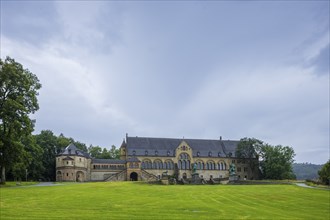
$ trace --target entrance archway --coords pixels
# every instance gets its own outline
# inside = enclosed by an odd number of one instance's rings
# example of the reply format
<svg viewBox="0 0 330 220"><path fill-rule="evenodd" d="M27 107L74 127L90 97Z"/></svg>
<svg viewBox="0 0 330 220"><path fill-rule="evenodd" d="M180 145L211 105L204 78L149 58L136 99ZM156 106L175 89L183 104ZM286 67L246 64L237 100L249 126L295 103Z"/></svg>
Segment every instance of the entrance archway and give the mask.
<svg viewBox="0 0 330 220"><path fill-rule="evenodd" d="M132 172L130 175L130 180L133 181L137 181L138 179L138 174L136 172Z"/></svg>
<svg viewBox="0 0 330 220"><path fill-rule="evenodd" d="M84 173L82 171L78 171L76 174L76 182L83 182L84 180Z"/></svg>

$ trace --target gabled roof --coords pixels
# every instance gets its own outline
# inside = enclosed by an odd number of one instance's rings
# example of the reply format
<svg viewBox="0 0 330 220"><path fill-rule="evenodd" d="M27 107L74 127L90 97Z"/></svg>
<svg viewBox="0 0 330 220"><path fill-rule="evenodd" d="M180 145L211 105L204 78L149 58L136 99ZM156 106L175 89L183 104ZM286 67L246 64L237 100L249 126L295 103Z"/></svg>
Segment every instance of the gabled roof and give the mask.
<svg viewBox="0 0 330 220"><path fill-rule="evenodd" d="M228 140L224 140L192 139L161 138L139 137L127 137L127 141L126 146L127 146L128 156L146 156L144 155L153 156L174 156L176 148L179 146L182 141L184 141L192 148L193 156L196 157L199 155L199 157L217 157L235 157L235 152L239 141Z"/></svg>
<svg viewBox="0 0 330 220"><path fill-rule="evenodd" d="M91 158L89 154L80 150L72 143L71 143L63 150L64 151L60 153L59 156L64 155L79 156L89 158Z"/></svg>

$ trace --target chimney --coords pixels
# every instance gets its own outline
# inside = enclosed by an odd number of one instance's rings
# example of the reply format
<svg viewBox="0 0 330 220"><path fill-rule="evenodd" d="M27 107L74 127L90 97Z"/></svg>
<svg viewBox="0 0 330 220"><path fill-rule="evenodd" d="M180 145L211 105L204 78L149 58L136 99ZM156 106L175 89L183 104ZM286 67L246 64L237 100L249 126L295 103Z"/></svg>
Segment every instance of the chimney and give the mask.
<svg viewBox="0 0 330 220"><path fill-rule="evenodd" d="M220 136L220 141L222 141L222 136Z"/></svg>

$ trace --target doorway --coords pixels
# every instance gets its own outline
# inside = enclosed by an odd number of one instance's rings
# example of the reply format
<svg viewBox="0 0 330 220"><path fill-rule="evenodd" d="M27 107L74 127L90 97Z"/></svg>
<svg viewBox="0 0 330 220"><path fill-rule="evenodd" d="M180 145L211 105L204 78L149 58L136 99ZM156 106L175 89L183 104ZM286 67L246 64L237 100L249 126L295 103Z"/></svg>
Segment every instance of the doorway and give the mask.
<svg viewBox="0 0 330 220"><path fill-rule="evenodd" d="M136 172L132 172L130 175L130 180L133 181L137 181L138 179L138 174Z"/></svg>

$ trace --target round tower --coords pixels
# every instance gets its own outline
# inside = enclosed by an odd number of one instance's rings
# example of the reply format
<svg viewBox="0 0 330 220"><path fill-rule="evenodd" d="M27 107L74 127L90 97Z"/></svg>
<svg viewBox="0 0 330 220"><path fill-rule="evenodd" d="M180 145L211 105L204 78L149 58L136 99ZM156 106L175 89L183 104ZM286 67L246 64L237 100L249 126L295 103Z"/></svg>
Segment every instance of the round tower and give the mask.
<svg viewBox="0 0 330 220"><path fill-rule="evenodd" d="M90 172L91 158L89 154L82 151L78 149L75 145L71 143L71 144L67 146L64 150L64 151L57 155L56 160L56 181L60 182L63 181L80 182L89 181L90 179Z"/></svg>

